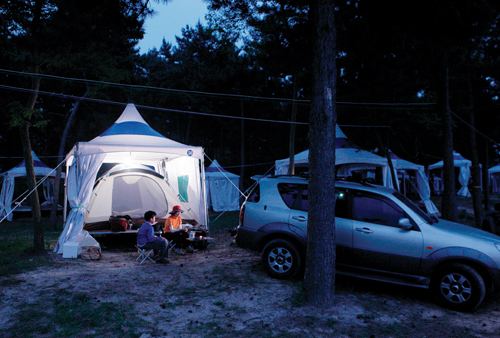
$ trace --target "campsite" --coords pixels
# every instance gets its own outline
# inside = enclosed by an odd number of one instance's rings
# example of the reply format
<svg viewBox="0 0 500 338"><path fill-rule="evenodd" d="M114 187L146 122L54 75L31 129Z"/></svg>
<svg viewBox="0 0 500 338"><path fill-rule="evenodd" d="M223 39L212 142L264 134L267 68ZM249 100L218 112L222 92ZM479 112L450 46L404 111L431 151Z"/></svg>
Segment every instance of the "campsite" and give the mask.
<svg viewBox="0 0 500 338"><path fill-rule="evenodd" d="M150 262L139 265L132 244L119 244L103 241L102 258L95 261L83 259L64 259L50 250L56 245L57 237L51 231L47 231L48 254L38 257L18 252L16 262L24 262L20 273L4 276L4 269L0 278L1 290L0 324L3 337L204 337L240 337L297 338L306 336L323 337L498 337L500 330L500 300L498 296L490 298L474 313L463 313L446 310L436 305L429 294L422 290L337 277L336 306L326 311L303 306L300 296L301 280L282 281L271 278L263 271L258 254L235 247L233 238L227 230L236 224L239 212L227 212L213 224L212 230L215 241L209 245L208 250L185 256L171 257L169 265L155 265ZM18 219L1 229L2 243L26 233L30 226L29 219ZM214 213L209 216L214 219L221 214ZM3 260L2 269L8 264ZM5 253L4 257L14 258Z"/></svg>
<svg viewBox="0 0 500 338"><path fill-rule="evenodd" d="M186 25L172 42L164 38L148 51L138 47L150 29L149 20L172 7L171 0L29 1L1 1L0 105L0 337L268 337L500 337L500 295L485 293L500 288L500 227L500 82L498 72L500 49L500 1L461 2L327 1L202 0L207 14L194 25ZM277 182L271 196L258 181L265 175L292 175L303 183ZM247 232L263 255L245 249L234 240L237 226L242 240L246 225L258 219ZM340 276L343 255L351 260L356 271L364 270L367 280ZM471 248L472 237L448 235L439 227L472 232L485 243ZM425 287L431 287L435 297L457 307L442 308L435 305ZM288 273L289 280L270 278L269 267ZM345 226L345 243L338 241L336 224ZM399 276L419 281L421 289L413 289ZM185 12L193 12L189 1L177 2ZM336 179L350 184L341 191L335 188ZM439 235L451 239L452 245L442 247ZM283 205L283 210L268 202L273 199ZM359 194L354 186L369 186ZM406 236L402 242L390 233ZM388 244L396 248L392 256Z"/></svg>

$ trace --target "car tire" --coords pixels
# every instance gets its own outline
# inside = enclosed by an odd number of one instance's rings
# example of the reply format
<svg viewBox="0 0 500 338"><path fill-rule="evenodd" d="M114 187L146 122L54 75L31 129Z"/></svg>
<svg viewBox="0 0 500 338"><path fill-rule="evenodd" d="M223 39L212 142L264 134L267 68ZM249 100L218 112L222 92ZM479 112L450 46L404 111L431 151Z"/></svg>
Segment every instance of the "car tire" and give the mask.
<svg viewBox="0 0 500 338"><path fill-rule="evenodd" d="M478 307L485 297L486 289L483 279L477 271L468 265L458 263L454 263L442 267L436 272L431 280L431 289L438 303L447 308L457 311L472 311Z"/></svg>
<svg viewBox="0 0 500 338"><path fill-rule="evenodd" d="M301 264L301 259L298 249L290 242L283 239L276 239L269 242L264 248L262 255L262 261L265 271L272 277L278 279L290 279L296 275L300 268Z"/></svg>

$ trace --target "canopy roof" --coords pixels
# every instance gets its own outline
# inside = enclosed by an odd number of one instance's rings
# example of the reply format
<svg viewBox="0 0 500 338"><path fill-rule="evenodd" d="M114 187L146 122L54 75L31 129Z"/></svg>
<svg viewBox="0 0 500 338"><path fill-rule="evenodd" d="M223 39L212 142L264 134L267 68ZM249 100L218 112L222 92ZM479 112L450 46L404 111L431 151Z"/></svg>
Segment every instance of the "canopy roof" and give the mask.
<svg viewBox="0 0 500 338"><path fill-rule="evenodd" d="M499 173L500 171L500 164L498 164L494 166L489 169L488 168L488 173L490 174Z"/></svg>
<svg viewBox="0 0 500 338"><path fill-rule="evenodd" d="M134 104L129 103L121 115L112 126L100 135L88 142L80 142L76 144L66 157L68 165L72 165L72 160L76 152L80 156L102 154L106 154L103 163L121 163L125 160L131 163L136 163L149 165L153 165L162 160L169 160L181 156L188 156L202 160L204 155L203 148L183 144L164 137L148 125L137 110Z"/></svg>
<svg viewBox="0 0 500 338"><path fill-rule="evenodd" d="M205 169L205 175L207 179L210 178L216 178L214 179L221 178L239 178L239 175L234 174L229 172L220 166L220 165L216 159L214 159L214 160L210 166Z"/></svg>
<svg viewBox="0 0 500 338"><path fill-rule="evenodd" d="M54 177L56 176L56 171L46 165L38 158L36 154L32 150L32 154L34 163L35 175L38 176L44 176L48 175ZM0 173L0 177L7 177L5 176L14 177L19 177L26 176L26 169L25 162L23 159L19 164L14 167L6 172ZM61 177L64 178L64 174L61 174Z"/></svg>
<svg viewBox="0 0 500 338"><path fill-rule="evenodd" d="M335 161L336 165L351 164L370 164L378 166L387 166L387 160L382 157L365 150L363 150L347 139L346 135L341 130L337 124L336 126L336 132L335 153L336 157ZM287 173L290 161L289 158L275 161L275 174L285 174ZM306 164L308 163L309 150L308 149L295 155L294 160L295 165ZM328 152L328 149L324 150Z"/></svg>
<svg viewBox="0 0 500 338"><path fill-rule="evenodd" d="M471 165L471 161L465 158L459 153L455 151L453 151L453 156L454 166L459 167L470 167ZM434 164L430 165L429 165L428 169L430 170L440 168L444 167L443 166L443 161L440 161Z"/></svg>

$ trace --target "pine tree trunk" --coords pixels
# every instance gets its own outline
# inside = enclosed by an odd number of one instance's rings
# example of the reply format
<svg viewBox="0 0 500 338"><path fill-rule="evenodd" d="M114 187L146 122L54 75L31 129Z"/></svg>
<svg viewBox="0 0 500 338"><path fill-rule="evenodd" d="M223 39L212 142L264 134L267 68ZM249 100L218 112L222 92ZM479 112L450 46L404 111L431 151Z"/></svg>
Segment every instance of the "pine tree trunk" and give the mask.
<svg viewBox="0 0 500 338"><path fill-rule="evenodd" d="M295 152L295 136L296 124L295 126L297 111L297 105L295 100L297 93L297 78L295 75L294 79L294 85L293 96L294 100L292 104L292 112L290 129L289 142L289 162L288 175L295 175L295 164L294 160Z"/></svg>
<svg viewBox="0 0 500 338"><path fill-rule="evenodd" d="M36 180L30 138L29 129L31 124L30 118L25 121L23 125L20 129L21 141L22 143L26 169L26 173L28 182L28 188L31 193L30 196L30 202L34 228L34 239L33 243L34 247L34 251L42 251L45 249L44 244L44 233L41 216L41 211L38 194L36 187ZM34 91L30 98L30 100L27 105L27 110L33 110L37 99L37 94L40 84L40 79L35 77L32 82L32 87ZM38 73L38 67L36 67L34 72Z"/></svg>
<svg viewBox="0 0 500 338"><path fill-rule="evenodd" d="M441 212L444 219L455 222L458 221L458 211L455 187L455 179L453 153L453 144L452 121L451 111L449 105L449 85L448 70L446 62L441 63L441 74L438 85L438 107L442 120L443 146L443 177L444 191L442 197L442 208Z"/></svg>
<svg viewBox="0 0 500 338"><path fill-rule="evenodd" d="M477 147L476 134L475 130L473 128L475 125L474 111L473 98L472 87L469 78L468 88L469 94L468 98L469 102L467 107L469 118L469 123L472 128L469 128L470 137L471 155L471 160L472 164L471 171L472 182L471 191L473 201L473 205L475 222L475 227L481 229L482 227L483 216L484 218L481 200L481 174Z"/></svg>
<svg viewBox="0 0 500 338"><path fill-rule="evenodd" d="M240 174L239 187L240 191L244 192L244 186L245 164L245 125L243 117L244 117L244 109L243 100L241 100L241 116L242 118L240 124L241 128L240 143L240 163L241 165L240 170ZM241 206L244 201L244 196L240 196L239 202L240 206Z"/></svg>
<svg viewBox="0 0 500 338"><path fill-rule="evenodd" d="M55 231L57 228L57 214L59 202L60 181L61 179L62 165L57 168L55 180L54 185L54 190L53 203L51 211L50 221L50 225ZM62 162L64 158L64 151L68 134L73 122L80 103L82 99L78 99L75 103L72 109L61 138L59 150L58 155L58 165ZM88 86L86 92L82 98L87 97L88 93ZM66 203L66 201L63 202Z"/></svg>
<svg viewBox="0 0 500 338"><path fill-rule="evenodd" d="M489 193L490 185L488 169L489 167L488 145L488 141L484 141L484 162L482 168L482 183L484 195L484 210L489 211L490 209L490 197Z"/></svg>
<svg viewBox="0 0 500 338"><path fill-rule="evenodd" d="M335 36L336 30L334 23L335 3L330 0L314 0L311 5L311 20L315 25L313 33L314 37L313 60L313 89L310 122L310 142L309 163L310 169L309 192L309 208L307 228L307 248L306 267L304 285L304 299L307 304L323 308L334 306L335 296L335 192L335 151L336 95Z"/></svg>

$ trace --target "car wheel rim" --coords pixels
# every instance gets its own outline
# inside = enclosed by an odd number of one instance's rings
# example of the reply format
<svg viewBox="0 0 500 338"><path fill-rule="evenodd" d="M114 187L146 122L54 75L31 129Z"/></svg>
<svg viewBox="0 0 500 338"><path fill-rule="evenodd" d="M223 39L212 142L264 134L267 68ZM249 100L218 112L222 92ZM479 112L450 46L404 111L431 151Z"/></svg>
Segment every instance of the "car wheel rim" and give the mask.
<svg viewBox="0 0 500 338"><path fill-rule="evenodd" d="M287 249L282 247L279 247L274 249L269 253L268 258L269 266L277 272L282 273L289 271L293 263L293 258L291 254Z"/></svg>
<svg viewBox="0 0 500 338"><path fill-rule="evenodd" d="M467 301L471 297L472 291L472 287L470 282L467 278L460 274L454 273L450 273L443 277L440 288L441 292L446 299L451 302L456 303L462 303Z"/></svg>

